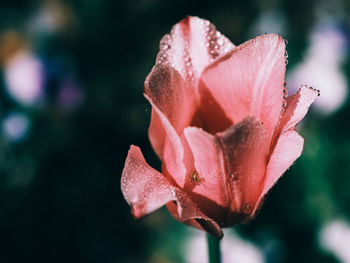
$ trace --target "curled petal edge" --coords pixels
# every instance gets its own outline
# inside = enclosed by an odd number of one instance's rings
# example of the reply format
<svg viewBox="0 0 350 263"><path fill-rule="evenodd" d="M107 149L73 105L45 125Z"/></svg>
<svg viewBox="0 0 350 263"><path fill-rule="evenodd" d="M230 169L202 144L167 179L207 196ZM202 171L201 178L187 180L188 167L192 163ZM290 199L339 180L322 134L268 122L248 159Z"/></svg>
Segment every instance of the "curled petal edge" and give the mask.
<svg viewBox="0 0 350 263"><path fill-rule="evenodd" d="M279 128L278 130L282 133L290 129L294 129L297 123L303 119L307 112L310 106L316 99L319 95L319 91L305 85L303 85L296 94L291 96L287 97L286 101L287 105L285 110L280 121Z"/></svg>

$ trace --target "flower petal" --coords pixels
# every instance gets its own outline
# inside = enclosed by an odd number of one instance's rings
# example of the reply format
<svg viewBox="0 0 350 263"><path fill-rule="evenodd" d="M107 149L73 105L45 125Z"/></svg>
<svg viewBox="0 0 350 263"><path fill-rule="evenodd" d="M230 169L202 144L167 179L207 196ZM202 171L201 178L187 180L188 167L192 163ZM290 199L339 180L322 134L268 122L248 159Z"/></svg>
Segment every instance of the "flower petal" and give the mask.
<svg viewBox="0 0 350 263"><path fill-rule="evenodd" d="M272 154L269 161L266 172L266 176L263 184L263 188L260 196L253 213L255 213L258 209L261 204L261 202L267 193L282 175L295 161L301 154L302 152L304 140L296 131L292 130L288 130L282 134L279 138Z"/></svg>
<svg viewBox="0 0 350 263"><path fill-rule="evenodd" d="M265 34L249 41L235 48L214 62L204 70L199 83L200 105L203 116L210 115L211 107L207 107L209 101L216 101L224 111L227 117L236 123L241 121L248 116L252 116L264 122L264 125L272 132L280 117L282 106L285 69L285 44L283 39L279 35L271 34ZM211 126L211 122L206 125Z"/></svg>
<svg viewBox="0 0 350 263"><path fill-rule="evenodd" d="M174 179L178 186L183 187L185 183L186 171L185 166L183 162L183 155L184 153L182 143L179 136L167 118L146 94L145 97L148 99L152 106L152 116L151 125L149 129L149 137L153 147L159 151L160 155L159 155L163 162L163 174L168 175ZM156 137L161 135L162 138Z"/></svg>
<svg viewBox="0 0 350 263"><path fill-rule="evenodd" d="M211 63L218 57L226 53L234 47L232 43L218 31L215 28L209 21L201 19L197 17L187 17L181 21L172 28L171 33L164 36L160 43L160 50L158 54L156 64L146 79L145 84L145 93L164 114L168 119L178 133L181 133L184 127L188 126L194 116L197 105L196 98L198 97L197 86L199 77L205 67ZM153 120L152 124L156 126L159 122ZM157 147L156 151L159 156L160 151ZM158 140L165 140L162 137Z"/></svg>
<svg viewBox="0 0 350 263"><path fill-rule="evenodd" d="M198 79L204 68L212 62L218 57L226 53L235 46L224 36L216 30L215 26L208 21L197 17L191 17L189 16L181 21L172 28L171 33L164 36L160 43L160 50L157 57L156 65L168 65L172 67L180 73L184 79L193 83L197 83Z"/></svg>
<svg viewBox="0 0 350 263"><path fill-rule="evenodd" d="M170 206L176 202L176 219L182 222L187 222L191 220L198 223L197 227L205 230L219 238L223 235L219 226L215 221L209 218L201 212L197 206L188 196L188 195L174 185L160 173L147 164L139 148L139 147L132 145L129 151L122 174L121 183L121 188L126 201L131 205L133 214L135 218L139 219L168 203Z"/></svg>
<svg viewBox="0 0 350 263"><path fill-rule="evenodd" d="M199 77L205 67L211 63L218 57L226 53L234 47L232 43L218 31L215 28L209 21L201 19L197 17L187 17L174 26L170 34L164 36L160 43L160 50L158 54L156 64L146 79L145 84L145 93L169 120L179 135L185 126L189 126L195 116L197 107L197 85ZM164 137L160 136L165 134L157 132L159 122L155 117L150 124L155 127L149 130L158 134L158 140L164 141ZM158 155L161 156L161 149L155 148ZM153 141L153 146L161 143ZM200 116L197 121L202 122Z"/></svg>
<svg viewBox="0 0 350 263"><path fill-rule="evenodd" d="M177 198L178 198L176 203L172 202L168 203L167 207L169 211L173 216L177 220L183 223L200 229L206 231L216 237L220 239L223 237L223 233L219 225L215 221L204 214L198 207L196 203L192 201L186 193L178 189L177 194Z"/></svg>
<svg viewBox="0 0 350 263"><path fill-rule="evenodd" d="M268 139L268 133L264 126L254 118L250 117L245 119L241 122L231 127L224 132L217 135L218 141L220 142L226 166L227 183L228 183L231 196L231 210L240 213L249 214L252 212L256 202L261 192L263 180L265 176L266 166L270 142Z"/></svg>
<svg viewBox="0 0 350 263"><path fill-rule="evenodd" d="M184 151L184 157L186 168L188 172L184 189L197 204L204 213L218 222L219 223L223 213L226 215L224 208L228 206L229 200L226 187L224 183L225 176L224 172L223 162L220 155L220 148L215 136L212 135L196 127L187 127L184 131L183 139Z"/></svg>
<svg viewBox="0 0 350 263"><path fill-rule="evenodd" d="M196 105L194 89L188 85L176 70L166 65L156 65L145 81L145 92L152 101L167 118L175 129L178 134L180 134L184 128L190 124L196 109ZM165 138L157 136L157 140L163 141ZM159 129L155 126L155 130ZM156 124L157 122L152 123Z"/></svg>
<svg viewBox="0 0 350 263"><path fill-rule="evenodd" d="M280 121L279 132L283 132L294 128L297 123L303 119L307 112L310 106L315 100L319 95L319 91L307 86L303 85L295 95L289 96L286 100L287 105L285 109L284 113Z"/></svg>
<svg viewBox="0 0 350 263"><path fill-rule="evenodd" d="M156 110L152 108L151 118L150 125L148 131L150 141L153 148L156 153L161 160L163 159L163 150L166 137L167 134L161 119L158 114Z"/></svg>
<svg viewBox="0 0 350 263"><path fill-rule="evenodd" d="M126 200L131 207L134 217L138 219L154 211L172 200L176 199L175 192L175 187L160 173L147 164L139 148L139 147L131 145L122 174L121 185L122 192Z"/></svg>

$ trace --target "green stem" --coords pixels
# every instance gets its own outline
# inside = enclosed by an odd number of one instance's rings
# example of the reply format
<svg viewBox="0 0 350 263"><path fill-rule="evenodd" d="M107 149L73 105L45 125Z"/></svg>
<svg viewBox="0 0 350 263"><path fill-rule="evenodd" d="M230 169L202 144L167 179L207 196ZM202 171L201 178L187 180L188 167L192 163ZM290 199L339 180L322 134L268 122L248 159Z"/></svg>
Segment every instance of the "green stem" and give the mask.
<svg viewBox="0 0 350 263"><path fill-rule="evenodd" d="M209 259L209 263L221 263L220 243L220 240L216 238L209 234L207 234L208 253Z"/></svg>

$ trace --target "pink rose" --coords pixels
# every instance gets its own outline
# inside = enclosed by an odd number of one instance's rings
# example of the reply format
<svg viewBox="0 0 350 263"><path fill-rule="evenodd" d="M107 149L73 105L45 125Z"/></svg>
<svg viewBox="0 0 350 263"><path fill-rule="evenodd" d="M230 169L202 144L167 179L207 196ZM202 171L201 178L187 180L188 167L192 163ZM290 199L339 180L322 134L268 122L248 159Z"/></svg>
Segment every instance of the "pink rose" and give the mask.
<svg viewBox="0 0 350 263"><path fill-rule="evenodd" d="M149 129L149 138L156 153L162 161L162 172L158 172L147 164L139 148L132 145L127 156L121 180L121 188L125 198L130 205L135 218L140 218L165 205L173 216L180 222L202 229L219 238L223 235L220 227L227 227L252 219L259 209L268 191L301 154L303 146L303 139L293 128L304 117L310 105L318 95L318 91L303 85L297 94L286 97L284 86L286 64L284 40L279 35L267 34L259 36L236 47L207 21L196 17L187 17L174 26L170 34L164 36L160 43L160 48L155 65L145 81L145 96L152 106L152 117Z"/></svg>

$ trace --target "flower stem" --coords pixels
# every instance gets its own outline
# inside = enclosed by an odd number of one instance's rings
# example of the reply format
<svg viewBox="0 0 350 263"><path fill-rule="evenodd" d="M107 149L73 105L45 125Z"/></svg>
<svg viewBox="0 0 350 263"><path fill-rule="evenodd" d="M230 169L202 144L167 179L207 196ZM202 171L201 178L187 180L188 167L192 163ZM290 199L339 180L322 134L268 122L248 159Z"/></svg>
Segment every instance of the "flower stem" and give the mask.
<svg viewBox="0 0 350 263"><path fill-rule="evenodd" d="M207 234L208 253L209 259L209 263L221 263L220 243L220 240L216 238L209 234Z"/></svg>

